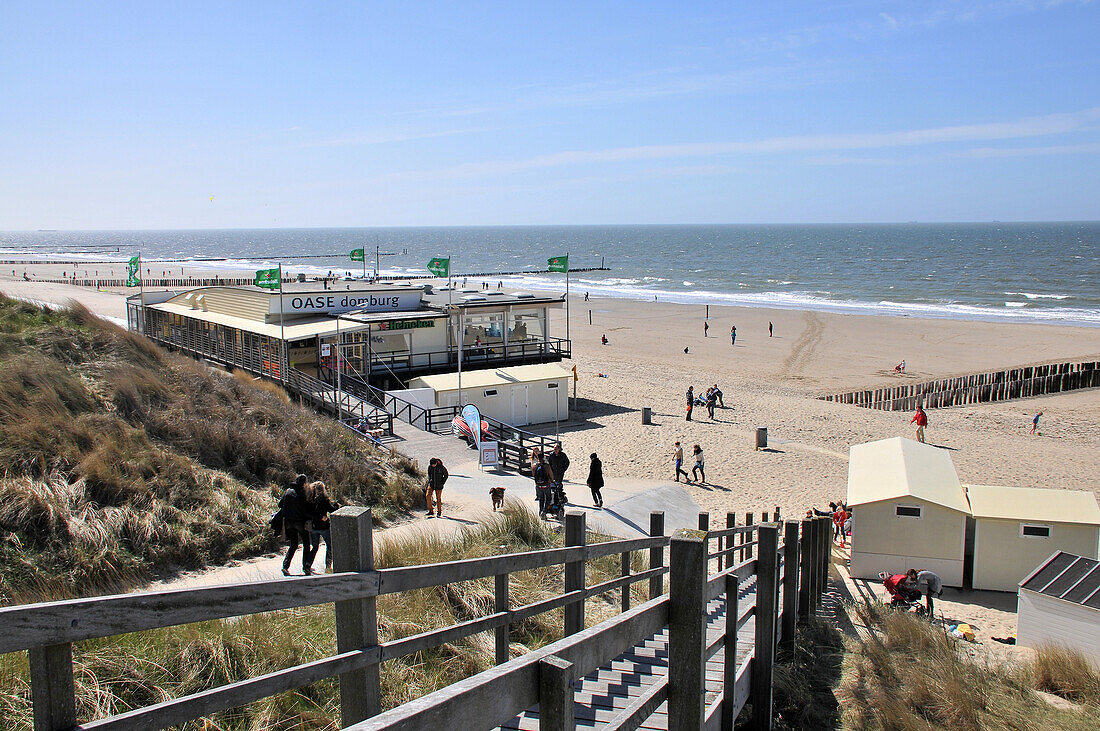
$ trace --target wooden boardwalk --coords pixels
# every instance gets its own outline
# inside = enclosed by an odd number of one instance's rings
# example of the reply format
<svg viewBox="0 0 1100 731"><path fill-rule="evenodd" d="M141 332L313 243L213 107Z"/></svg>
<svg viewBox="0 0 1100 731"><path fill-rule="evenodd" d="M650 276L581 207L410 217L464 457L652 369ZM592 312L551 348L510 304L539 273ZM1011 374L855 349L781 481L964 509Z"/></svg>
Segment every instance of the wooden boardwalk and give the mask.
<svg viewBox="0 0 1100 731"><path fill-rule="evenodd" d="M578 729L603 727L668 676L669 648L669 633L666 627L574 684L574 715ZM724 653L719 650L706 662L706 705L711 705L721 692L724 669ZM723 636L727 612L725 598L719 598L707 604L707 647L711 646ZM738 632L737 659L739 665L753 653L755 636L754 616L748 616ZM538 706L499 726L498 731L539 731ZM650 716L637 727L648 731L668 731L667 702L662 702ZM756 583L754 578L739 590L738 611L743 618L755 605Z"/></svg>

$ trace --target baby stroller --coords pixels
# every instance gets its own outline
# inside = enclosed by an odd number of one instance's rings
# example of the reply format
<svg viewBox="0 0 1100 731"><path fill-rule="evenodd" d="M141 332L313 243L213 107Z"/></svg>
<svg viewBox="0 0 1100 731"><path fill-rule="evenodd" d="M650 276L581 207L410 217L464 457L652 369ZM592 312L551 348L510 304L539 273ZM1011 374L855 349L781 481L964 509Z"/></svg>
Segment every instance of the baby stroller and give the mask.
<svg viewBox="0 0 1100 731"><path fill-rule="evenodd" d="M551 499L550 503L547 507L547 515L552 516L559 521L563 520L567 501L567 497L562 486L558 483L551 484Z"/></svg>
<svg viewBox="0 0 1100 731"><path fill-rule="evenodd" d="M911 611L923 616L926 612L926 608L919 602L923 594L917 589L907 584L905 574L891 574L882 571L879 576L891 598L889 604L893 608L905 611Z"/></svg>

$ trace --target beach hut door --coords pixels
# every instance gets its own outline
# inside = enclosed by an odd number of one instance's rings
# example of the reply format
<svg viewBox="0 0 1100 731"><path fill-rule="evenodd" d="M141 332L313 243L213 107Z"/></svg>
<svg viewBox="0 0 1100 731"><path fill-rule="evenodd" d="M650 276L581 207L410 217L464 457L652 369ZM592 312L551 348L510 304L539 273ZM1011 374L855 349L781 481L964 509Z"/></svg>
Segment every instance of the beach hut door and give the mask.
<svg viewBox="0 0 1100 731"><path fill-rule="evenodd" d="M511 392L511 408L512 418L511 423L515 426L523 426L529 424L528 411L528 385L517 385L512 387Z"/></svg>

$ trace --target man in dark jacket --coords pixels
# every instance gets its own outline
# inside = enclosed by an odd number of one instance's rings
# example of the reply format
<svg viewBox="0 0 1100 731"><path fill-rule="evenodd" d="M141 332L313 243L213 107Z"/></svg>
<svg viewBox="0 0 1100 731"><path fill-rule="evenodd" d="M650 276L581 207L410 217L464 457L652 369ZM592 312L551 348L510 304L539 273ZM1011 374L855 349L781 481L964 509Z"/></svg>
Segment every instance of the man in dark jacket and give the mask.
<svg viewBox="0 0 1100 731"><path fill-rule="evenodd" d="M569 459L562 449L562 444L557 442L547 460L554 477L553 483L560 489L563 487L564 475L570 464Z"/></svg>
<svg viewBox="0 0 1100 731"><path fill-rule="evenodd" d="M433 493L435 501L435 515L441 517L441 500L442 490L449 474L441 459L431 457L427 471L427 477L428 481L426 493L427 513L430 518L433 514Z"/></svg>
<svg viewBox="0 0 1100 731"><path fill-rule="evenodd" d="M279 502L280 511L283 515L284 527L289 546L282 565L282 574L288 577L291 561L301 542L302 548L303 573L309 576L312 572L309 565L311 539L305 523L310 519L309 509L304 492L308 478L303 474L299 474L294 482L285 492Z"/></svg>

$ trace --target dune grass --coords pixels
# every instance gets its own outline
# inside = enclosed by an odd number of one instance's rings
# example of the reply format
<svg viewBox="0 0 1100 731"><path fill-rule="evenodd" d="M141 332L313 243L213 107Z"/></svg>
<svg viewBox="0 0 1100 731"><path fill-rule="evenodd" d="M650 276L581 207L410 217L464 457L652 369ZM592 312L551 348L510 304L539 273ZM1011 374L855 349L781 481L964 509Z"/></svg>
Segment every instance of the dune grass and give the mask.
<svg viewBox="0 0 1100 731"><path fill-rule="evenodd" d="M857 643L852 643L845 661L844 677L839 694L844 729L1051 729L1083 730L1100 728L1100 674L1079 654L1066 649L1044 648L1030 661L1018 667L986 664L965 655L959 642L946 635L943 628L879 605L861 604L854 609L869 632ZM1033 691L1049 691L1081 705L1076 710L1056 708Z"/></svg>
<svg viewBox="0 0 1100 731"><path fill-rule="evenodd" d="M300 471L327 483L335 500L345 503L372 505L381 520L422 501L422 472L409 459L371 447L334 422L292 403L278 386L214 371L96 317L78 304L56 311L0 297L0 604L120 590L140 584L165 571L209 565L275 548L275 539L265 527L280 490Z"/></svg>
<svg viewBox="0 0 1100 731"><path fill-rule="evenodd" d="M132 634L76 644L74 649L79 717L84 720L102 717L334 654L336 645L332 606L328 605ZM378 537L375 560L380 567L402 566L562 546L562 535L518 503L509 503L503 512L489 515L484 524L466 530L452 541L424 534L393 540ZM489 578L379 598L379 632L384 642L493 612L493 580ZM392 707L486 669L493 664L493 634L484 633L381 665L383 707ZM339 727L338 684L333 678L186 726L192 729L335 729ZM30 729L30 696L25 652L0 655L0 717L14 729ZM512 574L510 591L513 607L563 592L563 574L561 566ZM563 613L558 609L514 625L511 634L513 657L562 637ZM617 594L588 600L585 621L590 626L617 612ZM589 585L619 574L618 556L589 562ZM633 601L646 600L646 582L640 582ZM633 556L635 570L642 570L646 559L640 551ZM590 543L605 540L607 536L589 535Z"/></svg>

